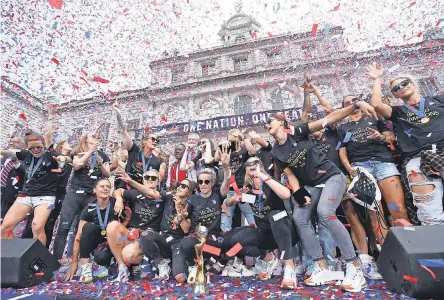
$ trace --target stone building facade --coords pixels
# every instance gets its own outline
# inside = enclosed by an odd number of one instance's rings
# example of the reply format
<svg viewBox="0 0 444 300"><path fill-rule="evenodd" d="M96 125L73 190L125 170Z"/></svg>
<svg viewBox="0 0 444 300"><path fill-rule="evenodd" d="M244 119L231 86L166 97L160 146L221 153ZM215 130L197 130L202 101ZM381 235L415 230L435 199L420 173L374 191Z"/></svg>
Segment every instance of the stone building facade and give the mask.
<svg viewBox="0 0 444 300"><path fill-rule="evenodd" d="M116 140L116 121L110 106L116 98L122 103L122 111L130 133L136 138L147 128L163 136L162 143L169 150L173 144L186 140L186 134L191 131L217 140L225 136L229 129L235 127L252 127L264 134L263 125L267 112L285 110L291 118L297 120L300 116L303 100L303 92L299 87L303 81L304 72L309 73L326 98L336 107L340 105L343 95L352 94L370 94L372 85L363 72L364 66L375 61L384 64L388 76L407 72L418 78L422 92L426 94L433 94L444 88L443 47L443 34L431 35L421 43L397 47L387 46L381 49L355 53L347 51L342 28L326 26L313 36L311 32L273 36L263 39L255 39L261 25L247 15L237 14L226 22L219 33L222 45L181 56L173 56L154 61L150 65L152 76L150 86L144 89L122 92L118 94L68 102L58 106L59 121L57 134L59 139L70 137L73 142L83 133L93 130L102 122L106 123L103 133L103 139ZM390 95L388 88L384 87L385 93Z"/></svg>

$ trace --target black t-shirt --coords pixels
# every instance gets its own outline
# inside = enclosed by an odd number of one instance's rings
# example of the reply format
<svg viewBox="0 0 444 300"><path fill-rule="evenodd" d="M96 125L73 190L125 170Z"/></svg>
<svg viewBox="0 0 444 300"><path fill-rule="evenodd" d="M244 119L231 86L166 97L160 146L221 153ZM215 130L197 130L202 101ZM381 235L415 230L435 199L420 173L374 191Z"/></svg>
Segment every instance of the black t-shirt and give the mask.
<svg viewBox="0 0 444 300"><path fill-rule="evenodd" d="M102 173L100 164L96 161L92 172L90 172L90 165L92 161L92 157L90 157L87 164L79 170L75 170L74 173L71 184L71 190L82 190L88 193L92 193L95 183L97 179L103 177L103 173ZM100 150L97 152L99 157L100 156L102 160L102 164L108 163L110 161L109 157L102 151Z"/></svg>
<svg viewBox="0 0 444 300"><path fill-rule="evenodd" d="M41 158L36 158L27 150L22 150L16 154L18 159L24 161L26 168L26 179L21 194L29 196L56 196L57 188L57 173L50 170L58 169L58 162L53 157L60 155L55 152L47 151L43 154L41 162L37 169L31 178L29 178L31 168L35 168ZM32 161L33 165L31 167Z"/></svg>
<svg viewBox="0 0 444 300"><path fill-rule="evenodd" d="M341 140L338 133L338 130L335 128L326 127L320 139L318 140L313 137L313 141L318 148L338 167L344 172L346 171L342 164L340 160L338 144Z"/></svg>
<svg viewBox="0 0 444 300"><path fill-rule="evenodd" d="M383 144L374 140L368 138L372 133L367 129L370 128L380 131L381 133L390 130L383 121L371 117L367 118L363 117L357 121L350 121L340 126L338 131L341 143L341 148L346 146L347 152L347 156L350 163L359 162L370 161L370 160L386 162L393 162L393 154L386 143Z"/></svg>
<svg viewBox="0 0 444 300"><path fill-rule="evenodd" d="M252 209L254 216L255 221L257 228L264 232L271 232L271 229L269 217L269 212L274 210L285 211L286 209L283 200L277 196L277 195L265 182L262 187L263 191L262 206L262 210L260 210L260 195L256 193L256 200L254 204L249 204ZM249 191L248 194L255 194L251 191Z"/></svg>
<svg viewBox="0 0 444 300"><path fill-rule="evenodd" d="M273 165L273 161L271 153L272 147L270 143L268 141L267 143L267 147L262 147L257 150L255 156L259 157L262 162L264 166L265 171L268 173L270 173L270 165Z"/></svg>
<svg viewBox="0 0 444 300"><path fill-rule="evenodd" d="M206 226L209 234L217 234L221 231L220 227L221 215L221 206L223 202L223 198L221 194L219 189L215 188L212 193L208 198L204 198L200 195L195 194L191 196L188 206L189 210L189 216L191 220L190 232L194 232L199 223L203 226Z"/></svg>
<svg viewBox="0 0 444 300"><path fill-rule="evenodd" d="M58 196L62 196L66 194L66 190L69 178L73 168L72 164L65 163L60 173L57 173L57 194ZM55 150L54 144L52 144L48 149L49 151L54 152ZM72 156L70 156L71 158L72 160Z"/></svg>
<svg viewBox="0 0 444 300"><path fill-rule="evenodd" d="M437 145L437 149L444 148L444 98L443 94L438 96L430 97L429 96L425 97L424 113L430 120L426 123L421 123L421 118L419 117L410 110L403 106L392 106L392 116L388 119L393 122L394 128L401 151L405 154L412 154L423 149L431 149L433 144ZM419 103L414 107L419 111Z"/></svg>
<svg viewBox="0 0 444 300"><path fill-rule="evenodd" d="M80 220L84 220L84 221L96 224L98 226L100 226L100 224L97 212L97 204L98 203L94 202L89 204L85 207L81 213L80 218ZM114 212L115 201L112 197L109 201L110 205L108 216L107 224L111 222L112 221L118 220L118 214ZM99 210L101 215L102 221L103 222L105 222L107 208L106 207L102 209Z"/></svg>
<svg viewBox="0 0 444 300"><path fill-rule="evenodd" d="M129 202L129 206L132 211L131 218L128 227L145 229L150 228L155 231L160 232L160 224L163 211L165 204L163 200L157 200L149 198L145 195L134 189L124 191L123 198Z"/></svg>
<svg viewBox="0 0 444 300"><path fill-rule="evenodd" d="M244 147L242 147L239 151L230 153L230 161L229 166L230 164L231 174L232 174L236 175L235 176L236 183L239 189L240 188L244 185L245 176L246 172L245 163L248 159L251 156L248 154L248 150Z"/></svg>
<svg viewBox="0 0 444 300"><path fill-rule="evenodd" d="M137 144L133 142L133 146L128 152L128 160L126 165L125 170L129 175L132 179L140 183L144 182L143 181L143 175L144 173L142 157L144 154ZM149 164L147 170L154 169L158 171L160 170L160 167L163 162L164 161L153 154L149 157L145 157L145 164Z"/></svg>
<svg viewBox="0 0 444 300"><path fill-rule="evenodd" d="M332 161L327 158L323 152L319 150L308 136L310 132L307 122L295 128L295 135L288 134L286 142L280 146L277 142L274 145L271 153L280 173L288 166L299 180L301 186L305 185L314 186L324 183L333 175L341 174L340 170Z"/></svg>
<svg viewBox="0 0 444 300"><path fill-rule="evenodd" d="M163 214L160 226L162 233L163 234L168 237L171 236L174 240L178 240L182 239L185 235L180 225L181 224L176 224L176 229L174 229L174 219L177 215L177 212L175 208L175 203L173 199L173 195L171 193L167 194L163 194L162 199L165 203Z"/></svg>

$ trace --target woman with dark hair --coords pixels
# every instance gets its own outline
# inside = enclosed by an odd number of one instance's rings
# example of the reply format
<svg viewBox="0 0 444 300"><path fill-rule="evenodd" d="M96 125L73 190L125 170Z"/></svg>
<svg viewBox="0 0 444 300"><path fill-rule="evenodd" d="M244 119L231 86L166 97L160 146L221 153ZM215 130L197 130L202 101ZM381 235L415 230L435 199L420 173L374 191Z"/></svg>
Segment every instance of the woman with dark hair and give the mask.
<svg viewBox="0 0 444 300"><path fill-rule="evenodd" d="M45 150L43 139L41 135L32 133L25 137L25 142L27 149L16 152L17 158L25 162L26 168L26 181L21 192L12 206L6 215L1 226L1 231L2 239L12 239L15 226L25 219L30 212L34 209L34 219L32 226L33 237L40 240L46 246L47 238L44 230L46 222L52 210L47 208L53 207L56 200L57 190L57 172L53 172L58 169L58 160L63 160L64 158L58 156L58 153ZM11 151L1 150L1 155L6 156L12 156L15 152Z"/></svg>
<svg viewBox="0 0 444 300"><path fill-rule="evenodd" d="M142 185L134 181L126 174L122 174L122 179L134 187L140 192L154 199L160 198L164 203L163 213L160 225L160 231L149 230L141 232L140 247L147 258L151 260L153 264L158 270L159 279L168 280L171 271L177 282L184 283L186 279L187 266L182 256L178 254L180 243L189 230L191 222L188 216L188 199L194 192L197 183L187 179L182 180L178 185L174 193L166 193L162 190L160 193L146 185ZM171 269L169 265L170 261L172 265Z"/></svg>
<svg viewBox="0 0 444 300"><path fill-rule="evenodd" d="M75 219L90 202L94 199L93 192L94 185L97 179L103 177L110 177L109 157L103 151L99 149L99 134L96 132L85 134L81 139L75 155L73 159L73 166L74 172L71 183L71 187L64 200L61 211L60 221L54 244L54 255L58 260L62 259L66 243L66 239L72 224Z"/></svg>
<svg viewBox="0 0 444 300"><path fill-rule="evenodd" d="M373 108L364 102L355 102L353 106L344 108L331 113L323 119L308 123L304 123L295 128L291 129L283 114L274 114L269 118L266 127L271 136L275 138L276 142L273 147L272 154L279 171L283 171L287 177L295 199L299 205L294 208L293 216L302 242L316 263L314 271L309 278L304 281L306 285L319 285L336 280L344 280L341 286L343 290L357 292L367 285L362 271L359 266L350 236L344 226L336 217L336 210L340 203L346 186L346 180L340 169L322 153L309 137L310 133L316 131L341 120L357 109L361 109L364 113L377 117ZM318 217L318 222L323 223L331 233L343 256L347 263L346 275L344 279L343 273L329 271L324 258L320 244L311 225L312 214L316 212ZM322 184L326 186L322 188L315 187ZM305 187L299 189L299 183Z"/></svg>
<svg viewBox="0 0 444 300"><path fill-rule="evenodd" d="M256 225L260 233L260 249L269 250L268 254L258 258L257 264L259 273L258 277L262 280L269 280L279 262L279 258L275 257L272 251L278 248L282 254L284 266L284 276L280 287L287 289L293 289L297 287L297 279L293 259L296 255L293 251L293 247L299 240L290 216L287 215L287 209L284 201L287 201L288 208L291 209L290 199L291 195L290 190L269 176L265 170L262 162L259 157L251 157L245 162L246 174L244 186L249 189L247 194L237 195L224 201L226 205L230 206L241 201L250 205L254 214Z"/></svg>
<svg viewBox="0 0 444 300"><path fill-rule="evenodd" d="M404 157L404 162L401 168L402 172L402 182L406 196L407 212L412 222L416 224L431 225L444 224L443 197L444 162L442 158L444 154L444 99L443 95L435 96L424 96L420 94L418 86L413 77L406 75L399 75L389 80L391 91L395 97L403 101L403 106L392 106L382 103L381 80L384 70L382 66L377 66L375 63L367 67L366 72L373 81L373 91L370 103L378 113L393 123L398 145Z"/></svg>
<svg viewBox="0 0 444 300"><path fill-rule="evenodd" d="M129 222L130 214L128 210L124 217L120 219L114 210L115 200L109 196L110 194L111 184L109 180L105 178L101 178L96 181L93 191L95 199L82 210L73 248L73 252L71 266L66 276L65 280L71 280L75 275L77 271L79 262L81 269L81 274L80 281L86 284L93 282L92 264L90 261L90 255L93 254L94 260L98 265L105 266L109 266L112 256L111 250L107 249L104 251L95 251L99 245L104 246L107 240L106 233L106 226L113 221L121 221L125 227ZM105 277L107 273L97 275L100 278ZM80 262L78 259L80 253Z"/></svg>

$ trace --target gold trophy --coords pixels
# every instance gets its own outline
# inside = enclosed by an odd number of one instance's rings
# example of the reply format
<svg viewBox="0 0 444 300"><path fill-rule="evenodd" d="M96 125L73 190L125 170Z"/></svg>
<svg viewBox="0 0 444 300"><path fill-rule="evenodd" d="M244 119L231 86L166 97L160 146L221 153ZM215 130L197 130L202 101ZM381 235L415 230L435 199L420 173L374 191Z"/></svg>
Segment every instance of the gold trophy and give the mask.
<svg viewBox="0 0 444 300"><path fill-rule="evenodd" d="M193 288L193 292L196 294L207 294L208 292L207 282L205 274L204 263L203 252L203 248L206 242L206 238L208 234L208 230L206 227L199 224L196 229L196 236L200 243L195 245L196 256L197 260L197 272L195 282Z"/></svg>

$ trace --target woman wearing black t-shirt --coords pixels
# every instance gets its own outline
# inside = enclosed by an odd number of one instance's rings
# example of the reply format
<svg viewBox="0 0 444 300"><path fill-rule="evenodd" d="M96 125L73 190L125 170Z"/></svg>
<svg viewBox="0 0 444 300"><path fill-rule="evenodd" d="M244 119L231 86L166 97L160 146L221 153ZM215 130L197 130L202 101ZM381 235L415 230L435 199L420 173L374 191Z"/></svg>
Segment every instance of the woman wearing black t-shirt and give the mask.
<svg viewBox="0 0 444 300"><path fill-rule="evenodd" d="M442 161L444 154L444 96L423 96L419 93L418 86L412 77L404 75L397 76L390 80L390 87L394 96L405 103L401 106L392 106L382 103L381 80L383 73L383 67L373 64L367 67L366 72L373 81L373 89L371 104L379 114L393 123L398 145L404 156L404 162L402 166L402 182L406 195L407 213L414 224L433 225L444 224L443 199L443 189L444 167Z"/></svg>
<svg viewBox="0 0 444 300"><path fill-rule="evenodd" d="M60 221L56 237L54 243L54 254L57 259L61 259L64 251L67 237L72 224L74 220L88 204L94 198L92 193L95 182L98 178L110 176L109 157L103 151L99 149L99 137L97 132L93 133L88 133L82 137L73 160L73 166L74 172L71 183L71 187L64 200L62 206Z"/></svg>
<svg viewBox="0 0 444 300"><path fill-rule="evenodd" d="M108 243L118 265L118 275L115 281L125 282L129 280L129 271L127 266L138 265L134 271L141 269L143 265L142 257L144 253L140 246L140 236L146 232L152 231L159 232L165 203L162 199L162 195L157 190L159 183L159 173L155 170L148 170L143 176L143 187L129 176L129 174L122 173L122 179L138 189L133 188L124 192L122 196L117 194L116 201L116 205L123 206L123 200L127 201L129 207L132 211L131 219L127 229L123 224L116 222L111 222L107 227ZM151 197L154 193L155 197Z"/></svg>
<svg viewBox="0 0 444 300"><path fill-rule="evenodd" d="M295 220L302 242L316 263L314 272L304 281L308 285L317 285L324 284L330 281L343 279L343 275L328 270L325 262L320 244L315 235L311 222L312 213L316 210L318 217L318 221L324 224L330 232L341 251L342 255L347 262L346 276L341 286L345 291L359 291L366 286L365 279L357 261L350 236L344 226L336 217L336 209L339 205L346 187L346 180L339 168L330 161L313 143L309 137L310 133L321 129L330 124L338 122L357 109L361 109L366 114L376 116L373 108L364 102L357 102L352 106L334 112L322 119L314 122L302 124L294 129L294 134L292 134L284 115L274 114L268 121L266 126L268 131L276 140L271 153L280 172L284 171L295 194L295 199L299 200L300 206L295 207L293 216ZM311 193L309 198L303 189L299 189L299 183L307 188ZM322 184L326 186L322 190L314 187Z"/></svg>
<svg viewBox="0 0 444 300"><path fill-rule="evenodd" d="M239 129L233 129L228 132L228 141L222 142L217 149L214 158L215 162L219 162L221 157L221 145L231 148L230 157L230 168L234 178L232 181L232 187L226 197L232 197L234 194L234 184L241 189L243 185L245 176L245 168L244 164L249 157L255 155L256 150L249 140L244 138ZM235 204L232 207L228 207L227 210L222 212L221 221L221 228L224 233L232 230L232 220L235 209ZM255 224L253 215L250 205L243 203L239 203L238 205L250 226Z"/></svg>
<svg viewBox="0 0 444 300"><path fill-rule="evenodd" d="M93 192L95 196L95 201L84 208L81 214L77 232L74 243L71 266L66 276L65 280L70 280L75 276L79 262L82 270L80 280L86 284L93 282L92 265L90 262L90 254L94 252L94 260L99 265L105 266L109 265L112 255L109 249L105 251L106 253L99 256L99 252L95 252L99 245L103 244L107 241L106 232L106 228L107 224L115 220L119 220L118 215L114 211L115 200L109 197L111 186L109 179L102 178L97 180ZM123 226L129 222L130 212L123 221ZM99 278L106 276L99 274ZM80 253L80 262L78 259Z"/></svg>
<svg viewBox="0 0 444 300"><path fill-rule="evenodd" d="M26 180L21 192L7 213L1 226L1 231L2 239L12 239L15 226L25 219L30 212L34 209L34 220L32 226L33 237L40 240L46 246L47 238L44 230L46 222L52 210L48 208L53 207L56 199L57 189L57 172L53 171L58 169L58 153L45 150L42 135L32 133L24 138L27 150L22 150L16 153L17 158L25 163L26 169ZM1 155L6 156L12 156L14 153L10 151L1 150Z"/></svg>
<svg viewBox="0 0 444 300"><path fill-rule="evenodd" d="M260 248L266 250L272 250L279 249L282 255L284 266L284 276L280 286L287 289L294 289L297 285L297 280L294 266L293 257L296 256L293 252L293 246L297 244L298 240L296 232L292 221L288 215L284 201L287 201L288 207L291 208L290 199L291 195L289 189L273 179L267 174L259 157L253 157L248 159L245 164L246 170L245 186L249 189L248 195L242 194L235 194L235 196L226 200L226 205L231 206L235 203L243 202L248 203L251 207L255 217L256 226L260 232ZM258 259L257 264L260 271L259 278L263 280L269 280L279 262L279 258L275 257L273 252L268 252L265 256ZM250 202L247 202L246 196Z"/></svg>

